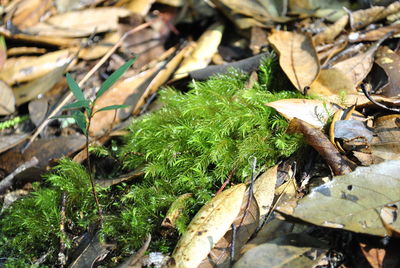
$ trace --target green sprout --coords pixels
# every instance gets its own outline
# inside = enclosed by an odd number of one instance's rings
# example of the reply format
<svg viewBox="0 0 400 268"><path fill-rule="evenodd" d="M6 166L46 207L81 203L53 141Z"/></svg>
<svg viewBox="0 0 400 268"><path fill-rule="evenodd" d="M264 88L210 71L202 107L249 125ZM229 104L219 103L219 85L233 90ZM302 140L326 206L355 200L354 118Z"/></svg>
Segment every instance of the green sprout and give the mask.
<svg viewBox="0 0 400 268"><path fill-rule="evenodd" d="M93 196L95 200L100 221L102 224L102 213L94 182L89 154L89 131L91 122L94 115L99 112L110 110L114 110L129 107L126 105L115 105L107 106L93 112L93 109L97 100L127 71L137 58L133 58L127 62L108 77L100 87L93 101L86 99L81 88L68 72L66 75L67 83L76 100L75 102L68 104L63 107L64 110L69 109L74 109L70 115L58 116L53 118L73 118L78 126L86 136L86 144L85 148L88 162L89 175ZM85 113L80 110L85 109Z"/></svg>

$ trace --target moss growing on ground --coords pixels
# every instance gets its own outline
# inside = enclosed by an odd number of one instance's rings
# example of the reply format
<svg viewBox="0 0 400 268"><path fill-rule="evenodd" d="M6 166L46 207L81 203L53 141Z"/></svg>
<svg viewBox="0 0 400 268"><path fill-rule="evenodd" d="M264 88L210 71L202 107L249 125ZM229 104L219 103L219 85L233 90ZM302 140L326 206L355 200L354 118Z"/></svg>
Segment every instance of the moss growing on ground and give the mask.
<svg viewBox="0 0 400 268"><path fill-rule="evenodd" d="M278 83L274 57L268 57L259 69L259 82L251 89L245 89L246 75L233 71L227 75L213 77L204 82L192 82L189 93L181 93L169 88L160 93L164 108L134 121L129 129L131 133L125 140L125 144L119 155L120 161L126 170L132 170L144 165L145 175L142 179L131 184L122 184L107 190L100 190L99 195L105 218L102 234L105 239L117 242L119 254L126 255L140 246L147 233L154 233L153 247L167 252L175 241L164 237L158 230L163 217L171 204L181 194L192 193L193 197L188 203L188 207L178 224L178 232L183 232L190 216L215 193L231 173L233 183L248 179L250 172L248 160L253 156L257 157L259 166L263 165L268 166L275 164L280 158L290 156L299 146L300 137L284 133L288 123L271 108L264 106L265 103L285 98L297 98L300 94L290 91L276 91ZM67 218L71 230L66 231L76 233L83 232L96 216L95 207L88 183L88 175L82 166L64 159L55 170L47 176L47 187L38 188L33 194L16 203L6 213L0 221L0 255L12 258L31 260L51 251L46 263L55 263L61 235L59 230L60 214L60 199L63 192L68 193Z"/></svg>

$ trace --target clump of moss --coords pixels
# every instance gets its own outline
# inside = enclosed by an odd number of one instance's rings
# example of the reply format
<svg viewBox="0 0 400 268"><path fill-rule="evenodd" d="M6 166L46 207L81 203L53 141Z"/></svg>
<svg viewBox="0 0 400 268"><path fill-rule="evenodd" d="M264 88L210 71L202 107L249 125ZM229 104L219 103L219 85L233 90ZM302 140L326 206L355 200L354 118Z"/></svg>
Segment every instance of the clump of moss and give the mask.
<svg viewBox="0 0 400 268"><path fill-rule="evenodd" d="M124 168L130 170L144 166L145 175L141 180L131 184L122 183L108 190L99 191L100 201L103 207L104 223L101 233L107 239L117 241L119 253L123 255L140 246L147 233L156 234L153 245L159 250L168 251L173 244L170 239L164 239L163 234L157 231L164 215L174 200L181 194L192 193L194 197L188 201L188 208L178 222L178 231L183 232L188 219L205 203L230 175L233 183L244 181L249 177L250 171L248 160L253 156L257 157L259 166L264 165L269 166L275 164L280 158L289 156L298 148L300 138L285 133L287 122L265 103L286 98L297 98L300 94L290 91L273 91L274 87L280 79L274 67L276 60L269 56L260 67L259 82L251 89L245 88L246 75L235 70L227 75L215 76L204 82L192 82L190 91L186 93L178 92L170 88L162 91L160 95L165 108L135 120L130 127L131 134L125 139L126 143L119 155ZM51 249L52 257L48 257L48 263L55 263L61 236L59 229L60 217L60 199L63 192L68 194L67 217L70 228L67 232L79 233L85 230L96 216L94 200L90 193L88 174L82 166L67 160L62 160L54 172L46 176L47 188L38 188L32 195L17 202L6 213L0 221L0 255L12 257L22 256L26 260L38 258ZM72 240L63 238L69 246Z"/></svg>

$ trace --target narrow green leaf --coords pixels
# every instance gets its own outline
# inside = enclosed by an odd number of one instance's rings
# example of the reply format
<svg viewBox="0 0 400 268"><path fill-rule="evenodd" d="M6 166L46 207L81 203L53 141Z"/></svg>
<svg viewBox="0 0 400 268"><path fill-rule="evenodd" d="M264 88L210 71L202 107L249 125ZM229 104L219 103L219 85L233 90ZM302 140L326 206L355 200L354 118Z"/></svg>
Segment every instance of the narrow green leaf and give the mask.
<svg viewBox="0 0 400 268"><path fill-rule="evenodd" d="M77 101L66 105L61 108L66 109L70 109L83 108L87 109L91 108L89 106L89 101L87 100L80 100L82 101Z"/></svg>
<svg viewBox="0 0 400 268"><path fill-rule="evenodd" d="M131 107L128 105L112 105L110 106L104 107L96 111L96 113L98 112L110 110L114 110L119 109Z"/></svg>
<svg viewBox="0 0 400 268"><path fill-rule="evenodd" d="M79 86L69 73L66 74L67 83L70 89L75 97L78 101L81 101L85 100L84 94Z"/></svg>
<svg viewBox="0 0 400 268"><path fill-rule="evenodd" d="M96 94L96 98L100 97L104 92L110 88L123 74L134 62L136 59L135 57L127 62L113 73L111 74L101 86L99 90Z"/></svg>
<svg viewBox="0 0 400 268"><path fill-rule="evenodd" d="M72 116L79 127L83 132L86 136L87 131L86 126L87 126L86 122L86 118L84 114L80 111L74 111L72 114Z"/></svg>

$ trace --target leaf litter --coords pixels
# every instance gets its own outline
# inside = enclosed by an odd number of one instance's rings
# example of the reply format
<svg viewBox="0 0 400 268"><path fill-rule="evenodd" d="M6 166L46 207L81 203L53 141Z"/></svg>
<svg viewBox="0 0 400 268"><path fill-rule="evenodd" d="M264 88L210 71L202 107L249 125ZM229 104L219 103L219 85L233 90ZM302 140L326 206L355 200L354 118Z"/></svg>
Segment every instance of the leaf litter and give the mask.
<svg viewBox="0 0 400 268"><path fill-rule="evenodd" d="M83 242L68 240L73 234L83 237L91 221L96 231L116 232L116 225L97 226L91 217L82 215L79 221L66 211L71 230L58 228L57 249L46 252L38 248L32 260L35 264L82 266L101 263L108 267L124 261L143 245L145 249L135 258L135 267L145 266L144 250L159 251L172 256L163 266L175 267L282 266L298 267L322 264L333 266L357 267L357 259L377 268L384 263L400 263L392 249L398 240L398 183L399 137L398 16L400 5L398 1L369 1L370 7L362 1L246 1L223 0L185 2L181 1L53 1L24 0L20 1L4 1L0 70L0 160L0 183L7 184L1 199L8 200L7 194L27 188L36 198L45 196L47 187L59 187L41 178L63 156L95 162L93 173L99 186L107 191L99 194L113 196L102 207L110 214L111 206L133 224L139 223L142 212L136 209L124 210L118 204L140 203L134 196L152 188L165 196L147 195L148 210L154 210L158 219L146 219L134 246L121 243L134 237L112 238L109 245L100 236L91 253L73 254L67 248L85 247ZM253 145L255 141L242 141L249 151L233 153L229 161L210 153L218 162L194 163L192 169L200 175L206 169L219 169L231 163L223 178L214 178L211 187L198 192L181 192L173 198L165 194L156 179L146 186L140 186L158 167L149 165L132 176L124 159L142 158L151 162L152 154L138 150L119 155L123 141L114 136L135 117L139 120L161 109L165 105L156 98L171 86L186 92L189 78L202 80L217 72L230 73L229 65L253 74L246 87L249 93L220 100L218 105L245 102L247 106L254 104L254 89L299 91L302 95L257 104L268 113L275 113L270 127L278 136L273 139L274 150L281 150L280 165L273 161L262 160L257 167L258 178L254 183L249 181L249 173L232 161L245 153L248 159L259 152ZM163 142L167 144L158 157L168 151L165 165L172 169L187 161L188 152L181 142L160 134L168 126L160 124L154 132L158 139L147 146L156 148ZM213 147L228 152L234 150L230 142L248 133L254 113L242 114L232 113L227 121L241 130ZM197 133L185 138L190 141L192 153L207 148L212 132ZM288 156L289 133L301 133L303 140L298 153ZM88 112L96 112L89 129L92 154L82 153ZM267 58L276 53L275 72L272 78L263 60L246 61L259 53ZM118 83L111 74L135 56L139 58ZM34 200L28 195L23 202L11 200L3 213L13 213L13 208ZM184 119L175 134L182 133L192 127L190 120ZM52 211L61 214L71 203L57 203ZM377 247L374 240L384 236L391 237L385 245ZM191 89L205 90L201 81L192 80ZM294 176L290 180L285 174L284 165L289 165ZM6 241L0 241L0 253L8 252ZM235 125L234 117L245 118L241 126ZM88 109L89 101L97 97L93 111ZM330 257L332 251L344 258L335 261ZM218 118L218 113L204 113L204 117ZM269 137L260 135L257 141L270 142ZM202 176L185 178L186 185ZM15 255L5 255L6 262L13 262ZM350 243L359 245L359 250L349 250ZM149 256L147 263L163 263ZM76 91L65 92L67 82ZM240 84L227 83L231 88L241 88ZM90 205L82 201L91 216ZM49 119L56 115L62 115L57 121ZM153 240L144 242L148 232ZM232 192L237 190L235 198L228 199ZM206 208L220 206L218 212ZM185 115L196 112L196 105ZM346 246L337 247L338 239ZM204 218L219 220L203 222ZM53 258L58 254L67 258ZM129 236L137 230L129 230ZM24 218L30 219L30 212Z"/></svg>

